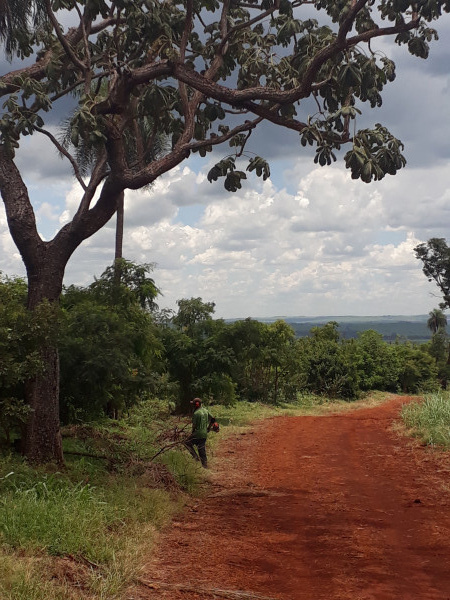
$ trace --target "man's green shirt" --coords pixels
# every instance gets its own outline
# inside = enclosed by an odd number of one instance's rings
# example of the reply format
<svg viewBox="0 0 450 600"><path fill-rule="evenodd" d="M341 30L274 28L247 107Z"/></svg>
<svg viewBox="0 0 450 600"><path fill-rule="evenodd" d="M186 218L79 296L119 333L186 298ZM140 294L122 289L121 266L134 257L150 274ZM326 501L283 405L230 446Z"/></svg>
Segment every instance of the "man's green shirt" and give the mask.
<svg viewBox="0 0 450 600"><path fill-rule="evenodd" d="M192 439L205 439L207 438L209 422L214 419L213 418L205 407L200 407L193 413L192 420Z"/></svg>

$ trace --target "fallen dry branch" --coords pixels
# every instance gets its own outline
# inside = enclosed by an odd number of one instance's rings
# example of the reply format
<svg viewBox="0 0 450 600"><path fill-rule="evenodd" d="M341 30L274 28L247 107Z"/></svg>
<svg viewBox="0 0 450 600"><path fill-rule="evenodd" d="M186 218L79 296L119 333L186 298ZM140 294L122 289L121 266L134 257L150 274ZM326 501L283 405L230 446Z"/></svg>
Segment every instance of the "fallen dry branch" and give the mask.
<svg viewBox="0 0 450 600"><path fill-rule="evenodd" d="M71 560L75 562L82 563L88 566L93 569L100 569L101 567L100 565L90 560L84 556L80 554L78 555L67 554L66 557Z"/></svg>
<svg viewBox="0 0 450 600"><path fill-rule="evenodd" d="M157 453L152 456L149 460L151 462L157 458L160 454L179 445L184 445L185 441L189 438L185 438L187 439L180 440L173 442L170 443L161 448Z"/></svg>
<svg viewBox="0 0 450 600"><path fill-rule="evenodd" d="M222 589L181 584L174 584L158 581L146 581L138 578L137 583L154 590L171 591L176 591L199 594L199 593L215 597L223 598L229 600L278 600L275 598L261 595L256 593L237 590L228 590Z"/></svg>

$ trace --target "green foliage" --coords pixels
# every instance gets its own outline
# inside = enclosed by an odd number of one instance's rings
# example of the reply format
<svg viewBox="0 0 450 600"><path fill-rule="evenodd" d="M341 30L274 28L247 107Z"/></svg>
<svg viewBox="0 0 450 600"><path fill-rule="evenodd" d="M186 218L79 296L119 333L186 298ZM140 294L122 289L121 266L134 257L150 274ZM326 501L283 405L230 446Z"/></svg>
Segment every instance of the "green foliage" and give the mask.
<svg viewBox="0 0 450 600"><path fill-rule="evenodd" d="M366 183L382 179L386 174L395 175L398 170L405 166L406 160L401 153L403 147L402 143L388 132L386 128L377 123L374 130L363 130L358 132L354 137L352 150L348 151L345 157L346 166L351 170L352 179L360 179Z"/></svg>
<svg viewBox="0 0 450 600"><path fill-rule="evenodd" d="M0 428L3 434L6 447L11 445L13 433L20 434L18 438L19 439L23 438L21 434L23 431L29 415L32 409L21 399L13 397L5 397L0 399Z"/></svg>
<svg viewBox="0 0 450 600"><path fill-rule="evenodd" d="M98 599L122 597L123 590L137 575L153 543L156 530L165 524L183 502L184 491L197 492L203 473L182 447L156 463L148 461L180 425L188 424L188 420L170 416L167 405L158 400L148 400L133 407L127 417L119 421L92 425L68 426L63 429L63 441L65 448L87 453L104 454L105 460L68 454L65 472L54 472L54 468L32 468L24 461L16 457L0 458L0 598L70 600L79 598L80 586L59 589L60 581L50 578L52 562L46 562L48 556L69 556L74 563L89 560L98 565L89 578L89 568L81 573L79 582L90 599ZM38 567L43 577L34 568L30 559L35 553L38 558ZM15 559L14 565L5 559L6 552Z"/></svg>
<svg viewBox="0 0 450 600"><path fill-rule="evenodd" d="M108 528L113 529L122 525L123 513L106 504L96 490L89 485L75 485L59 477L45 477L31 486L19 482L13 486L8 485L9 489L0 502L0 527L2 543L14 548L33 549L41 549L52 555L71 554L81 554L94 561L107 561L112 559L113 548L108 547ZM12 474L9 479L15 479Z"/></svg>
<svg viewBox="0 0 450 600"><path fill-rule="evenodd" d="M154 311L158 308L155 301L160 292L155 283L148 275L154 268L154 264L138 264L122 259L116 259L113 265L106 268L102 276L89 286L89 289L96 298L106 305L111 305L125 309L134 305L138 305L143 309L150 311Z"/></svg>
<svg viewBox="0 0 450 600"><path fill-rule="evenodd" d="M198 466L192 459L191 456L186 453L179 450L174 450L165 453L162 457L162 462L169 468L180 488L191 494L198 492L199 475Z"/></svg>
<svg viewBox="0 0 450 600"><path fill-rule="evenodd" d="M347 346L350 358L357 371L358 382L360 389L364 391L377 389L375 390L397 391L402 364L394 345L383 342L382 335L372 330L368 330L359 334L357 340L350 341Z"/></svg>
<svg viewBox="0 0 450 600"><path fill-rule="evenodd" d="M202 329L203 324L210 322L215 309L215 302L203 302L201 298L182 299L177 301L178 311L172 320L174 324L179 330L186 331L188 334L195 333Z"/></svg>
<svg viewBox="0 0 450 600"><path fill-rule="evenodd" d="M247 179L246 174L242 171L236 170L236 157L232 156L228 156L220 161L210 169L207 177L209 182L217 181L219 177L224 177L224 186L228 191L235 192L242 187L241 180ZM270 177L270 167L266 160L258 156L254 156L248 160L248 165L245 169L249 172L254 171L258 176L263 178L264 181ZM243 146L245 142L245 138L233 138L229 145Z"/></svg>
<svg viewBox="0 0 450 600"><path fill-rule="evenodd" d="M125 189L142 189L189 157L192 151L204 156L218 145L229 144L233 152L210 170L209 180L223 179L226 190L239 191L250 171L266 180L270 172L267 162L260 156L250 158L244 170L235 165L249 155L245 148L253 130L265 120L298 132L300 144L313 147L317 165L331 165L344 145L353 145L344 160L353 177L369 182L397 172L405 163L402 142L381 125L358 131L357 122L362 106L381 106L383 87L395 77L395 63L371 47L371 40L391 37L413 55L425 58L436 33L430 26L445 11L450 11L449 0L359 2L319 0L312 2L235 1L199 0L193 5L161 0L81 1L4 0L0 2L0 40L8 57L16 59L12 69L0 76L1 117L0 122L0 186L10 229L29 272L34 274L33 304L46 298L57 303L67 261L79 245L106 224L117 209ZM25 137L37 133L69 163L80 185L80 202L72 220L48 244L39 237L32 202L23 176L13 160ZM126 381L126 369L140 373L142 356L138 365L113 351L111 344L121 342L126 331L113 315L111 321L99 310L97 316L111 369L117 367L118 376L107 379L108 396L123 406L130 381ZM280 376L292 368L275 362L274 357L263 356L253 365L261 391L263 382L272 378L271 401L278 400ZM56 430L57 381L48 382L45 403L43 377L36 377L26 389L53 411ZM96 288L101 296L110 291L113 304L123 304L125 299L118 281L126 265L116 266ZM56 448L37 433L26 446L30 458L55 459ZM140 307L153 308L158 291L144 272L147 288L138 281ZM55 372L56 352L44 352L47 333L41 327L39 355L48 362L48 373ZM57 107L66 107L61 143L51 132ZM30 375L29 352L26 360L12 360L6 371L13 374L20 363ZM66 403L79 404L77 390L66 386ZM43 303L36 315L46 312L53 324L58 319ZM91 392L94 409L105 404L105 397L93 399L99 387ZM135 302L133 287L127 282L127 301ZM79 347L72 348L82 364L88 362ZM311 116L303 112L314 103L318 111ZM40 415L32 412L30 419L38 424ZM103 368L98 359L92 362L96 370ZM197 380L209 374L199 370ZM85 380L84 395L91 389ZM339 360L331 370L340 371ZM129 334L136 341L136 328ZM124 353L130 357L130 344ZM72 366L66 351L66 364ZM215 368L228 376L228 370ZM48 389L56 390L50 399Z"/></svg>
<svg viewBox="0 0 450 600"><path fill-rule="evenodd" d="M441 310L450 307L450 250L444 238L431 238L428 242L420 244L414 248L416 258L422 261L423 265L423 272L430 282L434 280L442 294L443 298L443 302L439 306Z"/></svg>
<svg viewBox="0 0 450 600"><path fill-rule="evenodd" d="M304 356L306 380L305 389L314 394L327 396L333 398L355 399L358 395L359 391L358 379L356 367L346 351L346 341L340 340L337 322L331 322L322 327L314 327L311 331L311 337L299 340L299 348Z"/></svg>
<svg viewBox="0 0 450 600"><path fill-rule="evenodd" d="M203 400L211 404L220 404L226 406L234 406L236 402L236 385L228 374L221 372L215 372L212 369L212 373L205 375L196 380L192 385L192 391L194 396L198 397L202 397Z"/></svg>
<svg viewBox="0 0 450 600"><path fill-rule="evenodd" d="M434 335L440 331L444 331L447 324L447 318L441 309L433 309L429 314L429 318L427 322L427 326Z"/></svg>
<svg viewBox="0 0 450 600"><path fill-rule="evenodd" d="M340 338L337 323L331 322L324 326L312 328L311 337L298 340L299 350L303 359L303 370L306 379L303 388L317 394L347 399L357 398L360 392L377 389L396 392L413 393L436 390L440 387L436 363L427 346L397 341L394 345L383 342L381 335L370 330L360 334L357 340L345 340Z"/></svg>
<svg viewBox="0 0 450 600"><path fill-rule="evenodd" d="M398 379L400 390L406 393L416 393L437 391L440 386L438 382L438 372L435 360L430 355L425 348L408 343L395 343L396 353L401 363L401 367Z"/></svg>
<svg viewBox="0 0 450 600"><path fill-rule="evenodd" d="M66 290L62 299L63 314L59 344L61 371L60 400L62 420L68 422L101 417L107 413L113 414L134 404L143 394L155 389L161 369L162 347L154 320L146 308L154 305L157 289L152 279L147 279L148 265L137 266L122 260L120 282L115 282L114 267L108 268L102 276L86 289L71 287Z"/></svg>
<svg viewBox="0 0 450 600"><path fill-rule="evenodd" d="M40 371L43 367L35 347L35 334L42 326L38 315L31 315L26 309L26 298L27 292L26 283L21 279L12 279L0 277L0 393L16 395L21 393L20 387L26 379Z"/></svg>
<svg viewBox="0 0 450 600"><path fill-rule="evenodd" d="M168 405L175 402L179 411L188 412L190 399L200 396L209 404L231 406L237 401L248 400L275 404L290 403L297 404L300 396L306 394L355 400L361 392L375 389L411 393L445 386L449 375L446 357L448 343L441 323L445 317L439 310L429 314L439 317L439 327L429 344L419 346L409 343L387 344L376 331L365 331L355 340L342 339L336 321L312 329L308 338L296 339L293 329L283 321L264 323L250 319L229 323L213 319L215 304L198 298L179 300L177 314L153 314L149 311L158 292L153 280L148 277L148 265L137 266L124 260L121 264L121 279L117 279L117 272L112 266L88 288L70 287L64 291L61 304L59 345L61 362L60 404L63 421L69 423L115 416L123 409L129 410L144 398L158 397ZM5 281L0 289L4 299L0 313L0 323L5 334L0 346L4 358L1 371L0 404L2 408L0 423L7 446L18 435L30 412L21 395L25 378L41 367L33 346L39 338L52 339L53 330L47 326L49 306L45 302L29 320L24 301L25 285L20 281ZM124 442L118 454L128 455L136 451ZM100 452L113 451L112 446Z"/></svg>
<svg viewBox="0 0 450 600"><path fill-rule="evenodd" d="M80 146L100 149L108 146L114 135L111 126L117 114L127 114L120 129L127 171L141 178L143 168L161 155L151 151L154 141L171 137L173 149L183 140L187 150L206 155L215 144L229 142L240 158L258 116L289 127L295 119L300 100L313 94L320 109L301 134L302 142L316 144L316 161L323 166L335 159L334 151L350 140L348 121L356 117L355 102L369 102L371 107L380 106L383 87L395 78L395 66L388 57L365 48L361 37L356 44L352 31L365 36L365 43L379 36L384 19L391 22L384 35L391 35L414 56L427 58L430 42L438 36L429 24L450 8L448 1L366 3L362 6L322 0L314 3L317 19L300 4L295 11L289 1L244 4L236 1L225 7L212 0L198 1L191 22L183 5L157 1L122 2L112 8L102 1L89 4L83 14L86 39L70 30L62 40L63 28L56 29L55 23L68 13L73 16L75 30L80 6L62 0L52 3L52 15L44 3L15 0L0 9L0 40L4 42L7 55L25 59L37 48L37 59L46 55L46 68L37 75L27 70L14 75L13 87L6 92L0 128L5 150L12 157L22 138L45 126L43 113L52 109L53 98L75 95L77 107L69 117L65 148L76 151ZM368 181L394 173L405 164L399 144L387 131L380 143L361 139L380 135L380 125L372 131L357 132L353 138L354 149L346 160L353 176ZM213 168L213 180L223 175L225 187L232 192L240 189L246 173L224 165L225 159ZM193 113L192 123L187 123L184 92L174 81L183 80L175 65L195 74L189 82ZM251 117L233 129L227 114L229 109L241 109ZM258 157L250 160L248 170L266 178L269 172L266 162ZM254 89L249 98L239 101L233 92ZM298 91L291 99L285 99L281 93L290 90ZM143 71L149 65L164 65L165 69ZM119 19L122 10L128 13L124 23ZM114 27L107 23L107 17L115 20ZM224 12L221 18L216 13L220 6ZM218 86L220 79L232 85ZM337 26L327 26L330 18ZM411 23L411 11L417 20ZM182 135L189 130L189 139Z"/></svg>
<svg viewBox="0 0 450 600"><path fill-rule="evenodd" d="M167 363L167 369L172 381L176 382L178 387L178 396L177 400L178 408L184 411L188 410L190 400L195 396L200 396L206 400L210 398L231 405L235 399L235 387L229 376L232 357L228 349L221 344L220 334L225 326L222 320L212 320L215 303L204 303L201 298L193 298L176 301L179 307L177 314L173 316L170 323L163 328L162 337Z"/></svg>
<svg viewBox="0 0 450 600"><path fill-rule="evenodd" d="M295 399L298 381L298 361L294 351L295 339L292 328L281 320L271 324L266 324L250 319L246 319L231 324L222 330L220 334L221 343L228 349L232 358L230 369L231 376L236 385L236 393L241 400L256 401L275 403Z"/></svg>

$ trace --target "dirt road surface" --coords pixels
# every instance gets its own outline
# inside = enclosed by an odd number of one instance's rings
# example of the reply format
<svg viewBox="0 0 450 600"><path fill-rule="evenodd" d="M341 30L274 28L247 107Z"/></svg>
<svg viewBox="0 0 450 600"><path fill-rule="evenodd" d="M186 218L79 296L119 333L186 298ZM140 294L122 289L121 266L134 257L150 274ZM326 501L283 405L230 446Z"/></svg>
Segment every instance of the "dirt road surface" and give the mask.
<svg viewBox="0 0 450 600"><path fill-rule="evenodd" d="M392 424L407 398L395 398L380 406L332 416L310 417L277 417L257 423L245 433L233 435L222 442L213 459L207 495L190 507L162 534L156 554L142 574L143 585L131 591L130 598L138 600L210 600L216 598L253 600L450 600L450 460L441 453L420 446L392 431Z"/></svg>

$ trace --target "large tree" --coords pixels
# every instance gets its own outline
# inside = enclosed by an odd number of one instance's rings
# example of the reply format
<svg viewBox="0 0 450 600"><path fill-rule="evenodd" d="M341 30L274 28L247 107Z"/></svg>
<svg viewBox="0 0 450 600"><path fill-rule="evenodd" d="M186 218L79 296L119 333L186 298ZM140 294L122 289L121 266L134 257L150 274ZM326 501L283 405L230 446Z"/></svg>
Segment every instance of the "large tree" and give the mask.
<svg viewBox="0 0 450 600"><path fill-rule="evenodd" d="M416 258L422 261L422 268L423 272L429 281L434 281L442 294L443 302L439 303L439 307L442 311L450 307L450 248L444 238L432 238L425 242L418 245L414 248Z"/></svg>
<svg viewBox="0 0 450 600"><path fill-rule="evenodd" d="M393 174L405 164L401 142L380 124L358 132L354 122L363 103L379 107L384 85L395 78L395 63L374 48L376 38L391 37L419 58L428 56L428 43L436 34L428 25L450 8L449 1L427 0L198 0L1 0L0 5L0 34L7 55L15 58L15 68L0 77L0 94L4 101L0 124L0 188L11 233L25 264L29 283L28 307L32 310L44 301L58 303L67 262L78 246L106 224L119 207L124 189L140 189L185 160L193 152L204 154L219 144L230 143L233 153L210 170L209 180L225 177L225 188L235 192L247 175L237 167L251 133L263 120L298 132L301 145L315 147L315 161L321 165L330 164L343 144L350 145L344 160L355 178L368 182ZM80 203L72 219L48 242L39 237L30 194L16 163L16 152L26 135L39 135L68 161L80 186ZM29 382L27 393L31 410L25 445L26 456L35 460L62 459L58 413L58 353L53 344L43 344L41 352L47 371ZM71 135L61 138L53 134L54 110L65 112ZM149 157L148 149L161 134L171 137L171 148L161 157ZM267 178L270 170L262 157L252 156L246 169ZM92 161L81 161L83 144L92 148Z"/></svg>

